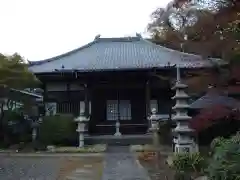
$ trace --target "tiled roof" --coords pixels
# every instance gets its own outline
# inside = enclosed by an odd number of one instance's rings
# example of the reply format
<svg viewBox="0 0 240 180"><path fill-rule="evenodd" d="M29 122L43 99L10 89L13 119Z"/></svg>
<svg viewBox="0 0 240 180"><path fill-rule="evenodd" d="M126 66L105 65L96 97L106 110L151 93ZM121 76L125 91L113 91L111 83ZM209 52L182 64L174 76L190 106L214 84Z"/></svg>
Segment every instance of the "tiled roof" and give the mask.
<svg viewBox="0 0 240 180"><path fill-rule="evenodd" d="M210 92L195 101L190 105L190 108L195 109L203 109L208 108L214 106L221 106L231 108L236 108L240 107L240 102L237 100L231 97L225 96L227 95L222 95L215 92Z"/></svg>
<svg viewBox="0 0 240 180"><path fill-rule="evenodd" d="M79 71L91 71L114 70L143 69L154 68L163 68L170 65L177 65L182 68L199 68L212 66L209 60L203 60L201 56L190 54L185 53L174 50L157 45L151 42L144 39L140 36L135 37L111 38L102 38L98 37L92 42L84 46L67 53L63 54L59 56L48 59L30 63L30 70L34 72L34 73L51 72L58 70L70 71L74 70Z"/></svg>

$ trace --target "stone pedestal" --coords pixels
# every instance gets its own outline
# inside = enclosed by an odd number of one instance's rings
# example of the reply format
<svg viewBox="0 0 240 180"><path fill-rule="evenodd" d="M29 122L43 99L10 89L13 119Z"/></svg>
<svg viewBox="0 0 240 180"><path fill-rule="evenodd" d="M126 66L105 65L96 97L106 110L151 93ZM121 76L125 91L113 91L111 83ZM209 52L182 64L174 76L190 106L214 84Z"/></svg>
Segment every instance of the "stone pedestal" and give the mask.
<svg viewBox="0 0 240 180"><path fill-rule="evenodd" d="M84 147L84 135L86 131L85 126L86 124L89 120L82 112L79 117L75 118L75 123L76 121L78 125L76 130L79 134L79 147Z"/></svg>
<svg viewBox="0 0 240 180"><path fill-rule="evenodd" d="M120 122L118 121L116 121L115 128L115 132L114 136L121 136L122 135L120 131Z"/></svg>

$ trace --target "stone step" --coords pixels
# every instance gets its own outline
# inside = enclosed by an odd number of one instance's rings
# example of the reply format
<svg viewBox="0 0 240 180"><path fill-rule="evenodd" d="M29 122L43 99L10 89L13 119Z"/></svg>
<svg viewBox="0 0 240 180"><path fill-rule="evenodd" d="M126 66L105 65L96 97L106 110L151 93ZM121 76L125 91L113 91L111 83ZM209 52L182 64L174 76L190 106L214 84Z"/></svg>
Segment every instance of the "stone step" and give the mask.
<svg viewBox="0 0 240 180"><path fill-rule="evenodd" d="M67 175L66 180L93 180L92 177L88 177L78 176L68 176Z"/></svg>
<svg viewBox="0 0 240 180"><path fill-rule="evenodd" d="M85 163L84 168L91 168L94 167L90 164L86 164Z"/></svg>
<svg viewBox="0 0 240 180"><path fill-rule="evenodd" d="M152 137L148 135L134 136L123 136L125 135L118 137L112 136L108 136L90 137L86 138L85 141L86 144L107 144L111 146L127 146L135 144L151 144L152 142Z"/></svg>
<svg viewBox="0 0 240 180"><path fill-rule="evenodd" d="M66 177L66 180L88 180L93 179L92 176L94 175L92 171L89 169L77 169L71 173L71 175Z"/></svg>
<svg viewBox="0 0 240 180"><path fill-rule="evenodd" d="M90 180L94 179L93 176L93 174L89 174L77 173L73 173L65 178L68 180L76 180L74 179L83 180Z"/></svg>
<svg viewBox="0 0 240 180"><path fill-rule="evenodd" d="M93 172L89 169L78 169L73 172L74 173L78 173L76 174L80 173L87 174L91 174Z"/></svg>

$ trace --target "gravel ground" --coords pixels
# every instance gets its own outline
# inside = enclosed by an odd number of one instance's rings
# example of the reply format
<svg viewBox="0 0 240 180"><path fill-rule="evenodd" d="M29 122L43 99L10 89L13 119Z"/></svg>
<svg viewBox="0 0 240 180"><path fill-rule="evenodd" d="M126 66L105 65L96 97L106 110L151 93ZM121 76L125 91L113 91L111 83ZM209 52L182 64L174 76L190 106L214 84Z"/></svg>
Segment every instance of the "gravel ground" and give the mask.
<svg viewBox="0 0 240 180"><path fill-rule="evenodd" d="M0 180L67 180L67 177L72 177L76 179L82 180L83 177L86 180L90 179L93 180L100 180L102 175L103 163L103 157L51 157L47 156L45 157L0 157Z"/></svg>
<svg viewBox="0 0 240 180"><path fill-rule="evenodd" d="M56 180L61 164L61 163L63 159L58 157L0 157L0 180Z"/></svg>

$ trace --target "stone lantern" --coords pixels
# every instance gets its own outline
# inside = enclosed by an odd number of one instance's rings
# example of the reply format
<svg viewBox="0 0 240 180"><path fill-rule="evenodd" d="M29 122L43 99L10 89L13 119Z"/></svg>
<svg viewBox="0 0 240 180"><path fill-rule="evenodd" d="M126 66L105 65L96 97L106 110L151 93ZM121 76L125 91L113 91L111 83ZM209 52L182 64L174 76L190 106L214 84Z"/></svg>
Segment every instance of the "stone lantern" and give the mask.
<svg viewBox="0 0 240 180"><path fill-rule="evenodd" d="M158 126L159 124L159 118L157 114L156 115L157 111L154 107L151 112L153 114L149 117L150 125L150 130L149 128L150 132L157 132L159 128Z"/></svg>
<svg viewBox="0 0 240 180"><path fill-rule="evenodd" d="M36 99L37 104L35 104L32 108L32 109L30 117L27 115L26 114L24 118L30 120L31 124L32 132L32 142L36 142L37 135L38 131L39 128L41 123L42 123L42 115L44 115L40 113L40 109L41 103L42 102L41 99Z"/></svg>
<svg viewBox="0 0 240 180"><path fill-rule="evenodd" d="M77 122L77 126L78 125L76 130L79 134L79 147L84 147L84 135L86 131L86 127L85 129L86 124L89 120L89 118L88 118L83 114L85 113L80 113L80 117L79 115L76 119L75 117L75 122Z"/></svg>
<svg viewBox="0 0 240 180"><path fill-rule="evenodd" d="M160 147L159 146L159 137L158 133L159 127L159 120L160 120L157 114L156 115L157 111L154 107L151 112L152 112L152 114L149 119L150 121L150 126L151 126L149 130L149 131L153 133L153 144L155 147L156 148Z"/></svg>
<svg viewBox="0 0 240 180"><path fill-rule="evenodd" d="M188 114L188 110L189 106L188 102L189 96L185 93L184 88L185 90L188 86L182 83L181 84L180 74L180 70L178 66L177 69L177 80L175 85L173 89L175 89L176 93L173 99L177 101L173 109L177 113L173 116L172 120L176 122L177 126L176 127L173 131L174 135L175 136L173 140L174 146L174 152L177 153L189 152L189 153L198 151L198 149L193 138L193 134L194 130L189 127L189 122L191 118Z"/></svg>

